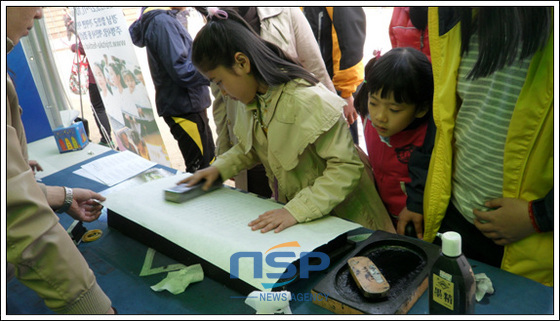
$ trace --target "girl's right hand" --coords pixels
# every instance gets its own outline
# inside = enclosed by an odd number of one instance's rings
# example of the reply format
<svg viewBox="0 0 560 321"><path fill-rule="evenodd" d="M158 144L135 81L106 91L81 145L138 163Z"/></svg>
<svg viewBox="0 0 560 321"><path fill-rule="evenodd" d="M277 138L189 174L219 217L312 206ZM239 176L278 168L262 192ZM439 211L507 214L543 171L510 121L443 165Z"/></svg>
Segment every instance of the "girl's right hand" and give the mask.
<svg viewBox="0 0 560 321"><path fill-rule="evenodd" d="M202 185L202 190L207 191L212 185L214 181L220 177L219 171L215 166L211 166L197 171L192 175L178 182L177 185L183 184L187 184L189 187L194 185L198 183L202 180L206 180L203 186Z"/></svg>
<svg viewBox="0 0 560 321"><path fill-rule="evenodd" d="M253 231L260 229L263 234L273 229L275 233L281 232L281 231L298 223L297 221L289 211L284 208L267 211L262 214L256 219L252 221L248 224Z"/></svg>

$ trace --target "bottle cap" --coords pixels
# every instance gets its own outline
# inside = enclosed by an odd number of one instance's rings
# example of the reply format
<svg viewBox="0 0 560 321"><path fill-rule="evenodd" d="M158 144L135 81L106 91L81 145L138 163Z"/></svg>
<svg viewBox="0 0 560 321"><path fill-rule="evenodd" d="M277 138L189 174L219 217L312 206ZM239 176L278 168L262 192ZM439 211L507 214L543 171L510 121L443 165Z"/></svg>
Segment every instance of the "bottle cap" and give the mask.
<svg viewBox="0 0 560 321"><path fill-rule="evenodd" d="M456 257L462 254L462 242L461 235L456 232L446 232L441 235L442 243L442 253L447 256L452 257Z"/></svg>

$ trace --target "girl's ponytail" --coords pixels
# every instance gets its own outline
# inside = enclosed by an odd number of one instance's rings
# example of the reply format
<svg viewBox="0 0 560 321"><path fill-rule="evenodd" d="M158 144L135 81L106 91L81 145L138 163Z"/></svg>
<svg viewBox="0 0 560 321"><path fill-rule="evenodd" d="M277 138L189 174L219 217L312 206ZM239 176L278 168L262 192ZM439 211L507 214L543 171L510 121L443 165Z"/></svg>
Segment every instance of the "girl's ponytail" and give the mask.
<svg viewBox="0 0 560 321"><path fill-rule="evenodd" d="M373 67L377 61L381 56L381 52L378 50L373 50L373 58L368 61L364 68L364 75L365 75L363 83L361 84L354 101L354 106L359 115L364 119L368 114L368 105L367 107L368 101L369 91L367 83L368 76L372 74Z"/></svg>
<svg viewBox="0 0 560 321"><path fill-rule="evenodd" d="M209 20L218 19L225 20L223 19L228 19L228 13L216 7L208 7L207 10L208 14L208 18Z"/></svg>

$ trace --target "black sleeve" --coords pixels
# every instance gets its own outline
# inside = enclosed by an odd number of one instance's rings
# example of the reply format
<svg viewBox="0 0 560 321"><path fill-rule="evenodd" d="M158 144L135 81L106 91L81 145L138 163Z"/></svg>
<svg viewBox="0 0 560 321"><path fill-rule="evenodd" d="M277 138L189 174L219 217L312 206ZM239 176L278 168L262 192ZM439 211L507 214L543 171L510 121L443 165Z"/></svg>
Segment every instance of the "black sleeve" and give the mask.
<svg viewBox="0 0 560 321"><path fill-rule="evenodd" d="M548 232L553 231L554 227L554 193L552 188L545 197L541 199L535 200L532 203L533 213L538 227L541 232Z"/></svg>
<svg viewBox="0 0 560 321"><path fill-rule="evenodd" d="M423 202L424 190L429 168L430 161L435 139L436 127L432 116L430 115L426 134L423 145L412 152L408 165L411 182L405 185L407 196L407 200L406 205L408 210L421 214L423 214Z"/></svg>
<svg viewBox="0 0 560 321"><path fill-rule="evenodd" d="M365 12L362 7L333 7L333 17L332 21L338 37L339 46L341 53L340 70L344 70L352 67L362 61L366 35L366 17Z"/></svg>

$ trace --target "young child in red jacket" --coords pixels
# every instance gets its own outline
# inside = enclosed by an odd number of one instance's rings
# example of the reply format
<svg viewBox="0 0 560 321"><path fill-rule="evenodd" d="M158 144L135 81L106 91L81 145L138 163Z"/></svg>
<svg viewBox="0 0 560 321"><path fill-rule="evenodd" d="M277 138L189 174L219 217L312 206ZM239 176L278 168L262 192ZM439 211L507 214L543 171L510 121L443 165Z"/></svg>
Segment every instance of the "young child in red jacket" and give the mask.
<svg viewBox="0 0 560 321"><path fill-rule="evenodd" d="M431 118L433 91L433 78L431 64L426 55L418 50L408 47L394 48L379 58L375 57L369 61L365 68L365 80L358 93L356 100L355 107L364 120L364 134L368 155L372 168L379 194L394 222L397 227L399 213L406 211L407 193L404 185L411 182L408 165L409 160L413 152L423 144L429 119Z"/></svg>

